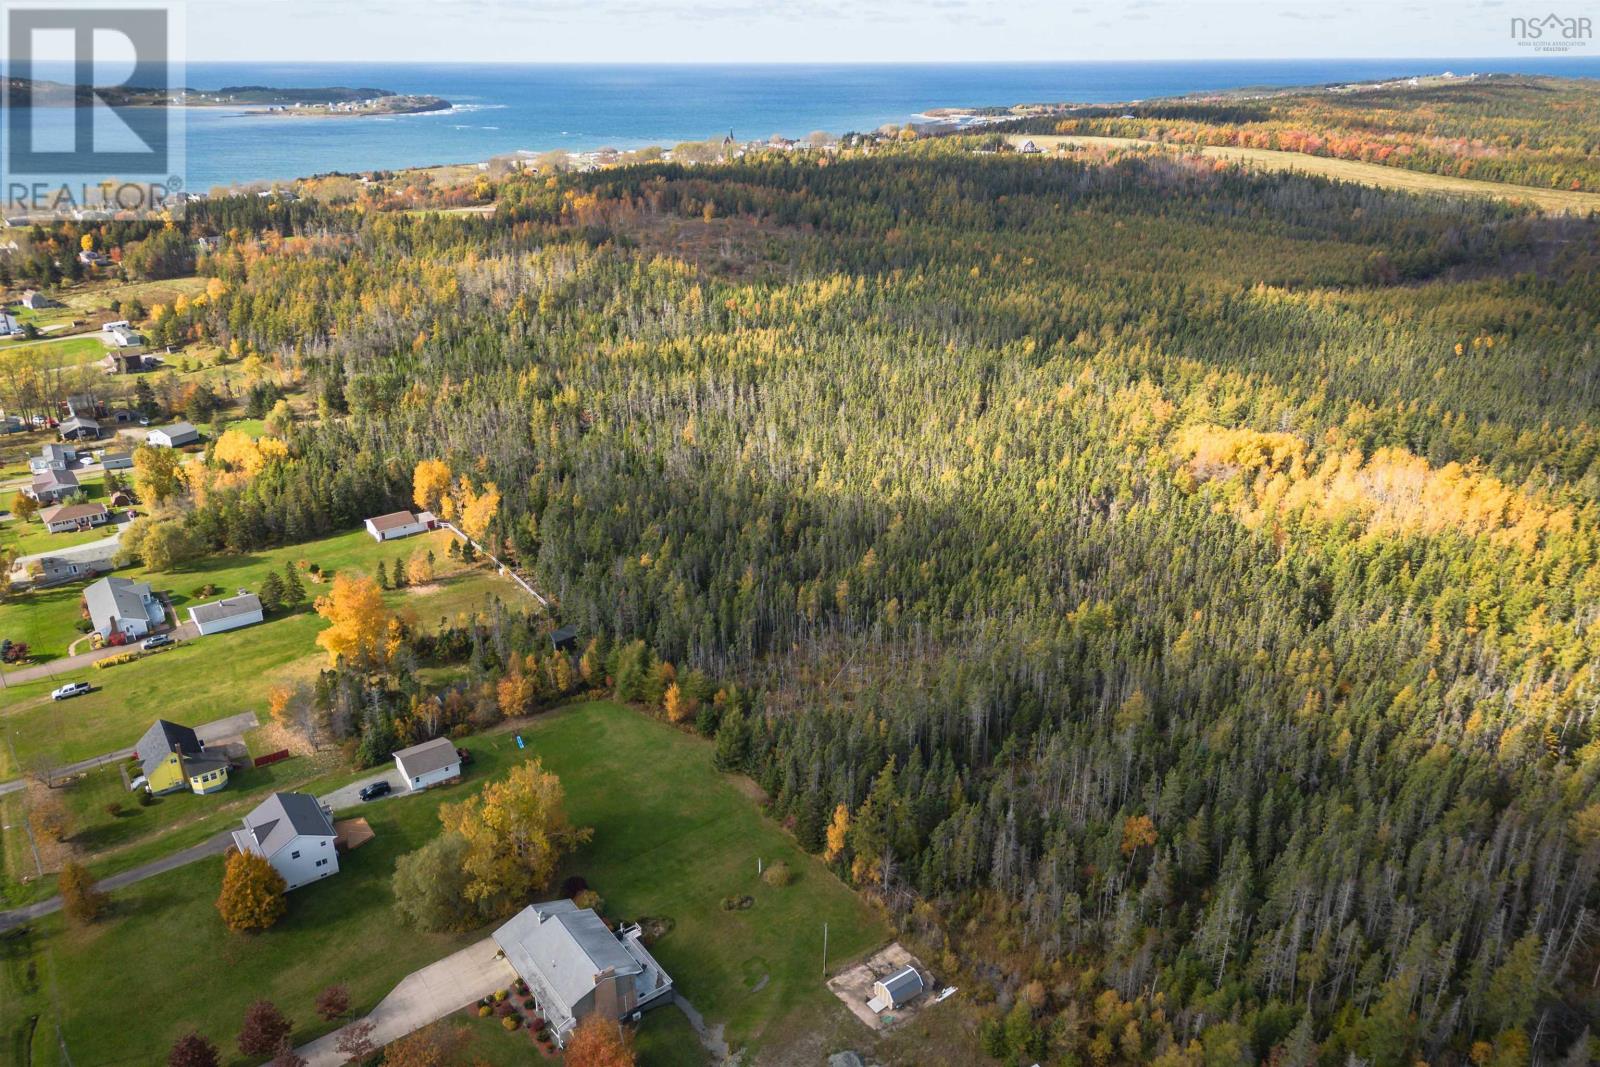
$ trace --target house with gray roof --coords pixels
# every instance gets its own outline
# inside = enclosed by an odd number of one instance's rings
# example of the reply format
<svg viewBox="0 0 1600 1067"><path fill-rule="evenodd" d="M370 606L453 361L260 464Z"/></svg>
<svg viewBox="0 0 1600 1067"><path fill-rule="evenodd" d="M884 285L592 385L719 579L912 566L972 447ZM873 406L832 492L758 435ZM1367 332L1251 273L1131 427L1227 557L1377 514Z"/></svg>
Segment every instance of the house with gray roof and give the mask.
<svg viewBox="0 0 1600 1067"><path fill-rule="evenodd" d="M200 438L198 430L187 421L180 421L170 425L150 430L146 438L146 443L155 447L175 448L198 442Z"/></svg>
<svg viewBox="0 0 1600 1067"><path fill-rule="evenodd" d="M331 811L312 795L303 793L274 793L244 817L242 828L231 833L235 847L242 852L252 852L266 859L284 877L288 890L337 874L339 867Z"/></svg>
<svg viewBox="0 0 1600 1067"><path fill-rule="evenodd" d="M212 793L227 786L232 762L225 753L208 751L192 728L158 718L135 745L135 758L139 761L147 790L158 795L187 788L197 794Z"/></svg>
<svg viewBox="0 0 1600 1067"><path fill-rule="evenodd" d="M492 934L508 961L532 991L558 1045L563 1046L578 1022L593 1013L619 1021L634 1018L645 1010L673 1001L673 982L642 943L642 932L636 924L613 932L593 909L579 908L569 899L529 905Z"/></svg>
<svg viewBox="0 0 1600 1067"><path fill-rule="evenodd" d="M165 607L149 584L118 577L105 577L85 587L83 597L94 629L104 640L111 641L116 633L123 634L123 641L141 639L154 627L165 621Z"/></svg>
<svg viewBox="0 0 1600 1067"><path fill-rule="evenodd" d="M461 760L452 741L447 738L436 738L429 741L394 752L393 757L409 791L420 791L430 786L461 776Z"/></svg>
<svg viewBox="0 0 1600 1067"><path fill-rule="evenodd" d="M42 447L39 455L29 458L30 473L39 474L51 470L65 470L71 467L78 457L77 449L73 445L67 444L47 443Z"/></svg>
<svg viewBox="0 0 1600 1067"><path fill-rule="evenodd" d="M59 433L63 440L92 440L100 437L102 433L100 423L95 419L85 416L72 416L61 423Z"/></svg>
<svg viewBox="0 0 1600 1067"><path fill-rule="evenodd" d="M24 491L31 497L42 504L51 504L59 502L62 498L72 495L80 491L81 487L73 471L62 469L48 469L35 475Z"/></svg>
<svg viewBox="0 0 1600 1067"><path fill-rule="evenodd" d="M194 606L188 609L191 621L195 622L199 635L209 635L262 622L264 618L264 609L261 601L257 595L241 591L239 595L221 600Z"/></svg>

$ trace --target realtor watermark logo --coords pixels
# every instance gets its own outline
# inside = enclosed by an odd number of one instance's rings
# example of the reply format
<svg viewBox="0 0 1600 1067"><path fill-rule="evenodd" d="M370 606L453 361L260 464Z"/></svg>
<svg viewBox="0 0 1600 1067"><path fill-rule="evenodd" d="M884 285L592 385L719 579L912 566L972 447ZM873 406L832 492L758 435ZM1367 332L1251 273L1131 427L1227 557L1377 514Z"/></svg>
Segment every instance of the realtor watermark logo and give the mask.
<svg viewBox="0 0 1600 1067"><path fill-rule="evenodd" d="M1511 18L1511 36L1518 46L1540 52L1569 52L1587 48L1594 38L1593 21L1589 16L1565 16L1555 13L1541 16Z"/></svg>
<svg viewBox="0 0 1600 1067"><path fill-rule="evenodd" d="M100 0L94 3L3 3L6 84L0 102L0 182L6 218L153 218L178 214L184 205L184 79L181 7L171 3Z"/></svg>

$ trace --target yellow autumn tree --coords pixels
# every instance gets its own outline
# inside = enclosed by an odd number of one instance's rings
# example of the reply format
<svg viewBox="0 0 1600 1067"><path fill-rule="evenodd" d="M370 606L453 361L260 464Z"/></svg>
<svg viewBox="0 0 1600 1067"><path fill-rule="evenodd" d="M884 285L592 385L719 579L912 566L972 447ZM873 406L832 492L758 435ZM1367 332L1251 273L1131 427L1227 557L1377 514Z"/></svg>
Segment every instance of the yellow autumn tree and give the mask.
<svg viewBox="0 0 1600 1067"><path fill-rule="evenodd" d="M315 610L332 625L317 635L316 643L330 654L330 662L336 663L342 658L347 664L364 669L374 669L387 664L391 652L394 617L383 601L381 590L375 580L364 575L339 573L334 578L330 592L315 601Z"/></svg>
<svg viewBox="0 0 1600 1067"><path fill-rule="evenodd" d="M679 683L673 680L666 688L663 700L663 706L669 720L674 723L680 723L691 717L699 710L700 702L692 694L684 692Z"/></svg>
<svg viewBox="0 0 1600 1067"><path fill-rule="evenodd" d="M443 513L443 504L449 492L452 474L448 464L438 459L424 459L415 466L413 481L413 501L419 509L439 513Z"/></svg>
<svg viewBox="0 0 1600 1067"><path fill-rule="evenodd" d="M463 477L460 492L460 523L462 531L475 541L484 541L490 524L497 514L502 496L494 482L487 483L481 492L474 492Z"/></svg>
<svg viewBox="0 0 1600 1067"><path fill-rule="evenodd" d="M511 903L548 884L564 852L590 839L592 830L571 826L564 808L564 790L558 777L544 770L538 758L516 766L504 779L486 785L478 795L460 803L442 805L439 816L447 834L459 834L468 844L461 868L467 879L463 892L469 900Z"/></svg>
<svg viewBox="0 0 1600 1067"><path fill-rule="evenodd" d="M824 857L826 861L831 862L840 857L846 845L850 828L850 812L842 802L836 808L827 831Z"/></svg>

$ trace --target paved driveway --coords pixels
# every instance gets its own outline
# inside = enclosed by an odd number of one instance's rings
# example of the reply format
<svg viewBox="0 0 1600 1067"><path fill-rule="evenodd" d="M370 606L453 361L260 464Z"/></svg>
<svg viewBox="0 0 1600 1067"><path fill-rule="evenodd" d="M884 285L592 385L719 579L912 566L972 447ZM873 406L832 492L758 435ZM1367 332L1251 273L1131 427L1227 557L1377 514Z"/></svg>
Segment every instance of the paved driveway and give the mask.
<svg viewBox="0 0 1600 1067"><path fill-rule="evenodd" d="M397 768L392 766L324 795L320 799L336 812L347 808L356 807L364 804L359 795L360 789L379 781L389 781L392 791L390 797L404 794L404 785Z"/></svg>
<svg viewBox="0 0 1600 1067"><path fill-rule="evenodd" d="M370 1039L374 1047L381 1047L514 983L517 976L508 962L499 955L499 950L492 938L487 938L408 975L379 1003L365 1020L375 1024ZM346 1061L335 1049L343 1029L325 1035L297 1050L310 1067L333 1067Z"/></svg>

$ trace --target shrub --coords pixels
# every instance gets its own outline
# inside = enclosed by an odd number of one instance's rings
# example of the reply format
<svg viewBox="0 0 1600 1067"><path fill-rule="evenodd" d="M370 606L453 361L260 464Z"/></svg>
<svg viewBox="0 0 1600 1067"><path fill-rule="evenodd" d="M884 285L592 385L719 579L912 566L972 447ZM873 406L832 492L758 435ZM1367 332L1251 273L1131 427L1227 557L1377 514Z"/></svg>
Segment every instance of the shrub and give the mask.
<svg viewBox="0 0 1600 1067"><path fill-rule="evenodd" d="M520 1025L520 1018L514 1014L505 1016L501 1021L501 1025L508 1031L514 1031L518 1029Z"/></svg>
<svg viewBox="0 0 1600 1067"><path fill-rule="evenodd" d="M577 894L572 900L577 907L592 909L598 912L603 912L604 900L597 892L591 889L585 889Z"/></svg>
<svg viewBox="0 0 1600 1067"><path fill-rule="evenodd" d="M497 1003L506 1000L509 994L508 989L500 989L494 993L494 999Z"/></svg>
<svg viewBox="0 0 1600 1067"><path fill-rule="evenodd" d="M795 877L793 870L783 860L772 864L765 869L762 876L763 880L768 886L781 888L792 883Z"/></svg>
<svg viewBox="0 0 1600 1067"><path fill-rule="evenodd" d="M120 801L113 801L105 805L104 809L107 815L113 818L119 817L122 813L123 807Z"/></svg>
<svg viewBox="0 0 1600 1067"><path fill-rule="evenodd" d="M488 1017L492 1012L492 1008L487 1005L480 1005L477 1013L480 1018Z"/></svg>

